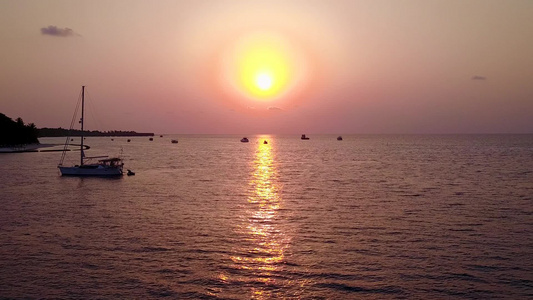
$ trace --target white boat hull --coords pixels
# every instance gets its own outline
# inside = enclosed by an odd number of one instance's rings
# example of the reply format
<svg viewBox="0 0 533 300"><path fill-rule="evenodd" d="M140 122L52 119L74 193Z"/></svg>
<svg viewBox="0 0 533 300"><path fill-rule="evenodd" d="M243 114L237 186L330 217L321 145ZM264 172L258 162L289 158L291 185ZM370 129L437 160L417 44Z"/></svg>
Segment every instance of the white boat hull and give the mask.
<svg viewBox="0 0 533 300"><path fill-rule="evenodd" d="M71 167L59 167L62 176L100 176L104 177L111 176L122 176L123 174L122 168L116 167L89 168Z"/></svg>

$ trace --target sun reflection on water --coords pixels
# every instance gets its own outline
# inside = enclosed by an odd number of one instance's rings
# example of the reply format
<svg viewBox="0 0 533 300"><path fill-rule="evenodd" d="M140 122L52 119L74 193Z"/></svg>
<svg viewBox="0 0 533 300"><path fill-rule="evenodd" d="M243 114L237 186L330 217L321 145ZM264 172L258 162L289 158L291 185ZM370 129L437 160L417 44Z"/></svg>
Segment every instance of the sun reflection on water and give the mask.
<svg viewBox="0 0 533 300"><path fill-rule="evenodd" d="M288 280L281 280L280 272L283 267L283 263L285 259L285 253L289 245L290 239L281 228L279 210L282 204L280 193L280 186L277 179L278 175L274 161L272 143L266 144L260 143L257 149L250 181L249 180L250 194L247 199L246 212L239 230L240 234L244 235L244 241L238 250L236 255L231 256L235 268L245 272L240 272L243 276L237 279L252 285L251 298L256 299L272 298L272 287L276 285L286 285Z"/></svg>

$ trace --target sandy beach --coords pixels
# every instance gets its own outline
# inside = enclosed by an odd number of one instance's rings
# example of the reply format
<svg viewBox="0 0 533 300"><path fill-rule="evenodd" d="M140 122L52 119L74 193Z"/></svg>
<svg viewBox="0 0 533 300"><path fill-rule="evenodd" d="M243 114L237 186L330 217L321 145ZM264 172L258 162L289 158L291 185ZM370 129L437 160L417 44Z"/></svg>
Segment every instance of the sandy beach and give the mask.
<svg viewBox="0 0 533 300"><path fill-rule="evenodd" d="M44 148L58 146L58 144L25 144L27 145L22 145L10 147L0 147L0 153L11 153L30 152L39 152L39 148Z"/></svg>

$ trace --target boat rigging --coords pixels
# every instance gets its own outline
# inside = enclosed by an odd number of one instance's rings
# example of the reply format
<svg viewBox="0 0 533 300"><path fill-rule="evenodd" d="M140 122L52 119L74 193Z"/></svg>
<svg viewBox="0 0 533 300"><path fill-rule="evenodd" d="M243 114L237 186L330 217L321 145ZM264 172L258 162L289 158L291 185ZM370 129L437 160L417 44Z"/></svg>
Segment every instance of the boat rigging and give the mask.
<svg viewBox="0 0 533 300"><path fill-rule="evenodd" d="M123 176L123 168L124 164L122 158L116 157L108 158L108 156L86 157L84 151L90 147L84 144L84 117L85 95L85 86L82 86L81 99L81 117L79 123L81 124L80 149L80 164L72 166L63 166L66 152L68 148L70 137L67 137L60 162L58 167L62 176L101 176L105 177L110 176ZM79 102L78 101L70 128L72 130L79 106ZM96 163L92 163L90 159L98 159Z"/></svg>

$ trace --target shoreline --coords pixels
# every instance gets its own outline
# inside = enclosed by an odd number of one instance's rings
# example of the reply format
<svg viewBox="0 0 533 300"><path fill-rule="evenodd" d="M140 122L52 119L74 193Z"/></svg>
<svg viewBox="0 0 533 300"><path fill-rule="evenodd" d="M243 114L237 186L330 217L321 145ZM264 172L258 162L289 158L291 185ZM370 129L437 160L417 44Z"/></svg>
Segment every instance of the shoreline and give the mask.
<svg viewBox="0 0 533 300"><path fill-rule="evenodd" d="M54 150L45 150L41 151L37 149L52 147L60 145L61 144L27 144L25 145L14 146L8 147L0 147L0 153L14 153L35 152L41 152L56 151Z"/></svg>

